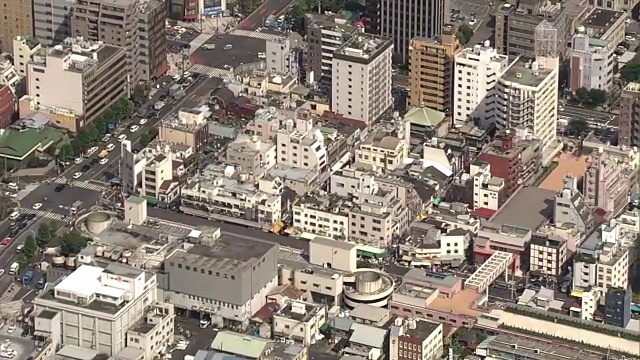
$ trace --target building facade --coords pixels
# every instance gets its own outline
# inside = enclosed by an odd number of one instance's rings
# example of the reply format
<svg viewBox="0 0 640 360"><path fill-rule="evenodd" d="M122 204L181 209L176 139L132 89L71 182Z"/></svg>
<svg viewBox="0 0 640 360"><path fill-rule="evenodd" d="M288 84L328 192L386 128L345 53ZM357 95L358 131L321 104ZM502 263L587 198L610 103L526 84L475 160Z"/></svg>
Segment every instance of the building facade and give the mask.
<svg viewBox="0 0 640 360"><path fill-rule="evenodd" d="M13 39L19 36L28 37L33 35L33 0L0 0L0 7L2 15L0 19L0 51L11 53L13 50Z"/></svg>
<svg viewBox="0 0 640 360"><path fill-rule="evenodd" d="M38 39L34 37L27 37L17 36L13 41L13 46L14 66L18 74L22 77L27 78L28 62L32 60L33 55L37 53L41 49L41 45Z"/></svg>
<svg viewBox="0 0 640 360"><path fill-rule="evenodd" d="M211 113L205 105L204 107L191 109L186 108L179 110L177 116L173 117L169 117L165 119L158 124L158 138L168 143L179 144L191 147L197 153L202 152L207 145L209 137L209 133L208 129L207 120Z"/></svg>
<svg viewBox="0 0 640 360"><path fill-rule="evenodd" d="M611 156L601 148L598 152L594 152L587 159L588 165L584 175L584 187L583 192L587 204L593 209L600 208L606 211L611 217L615 217L627 207L629 199L629 185L628 180L624 173L623 164L616 158Z"/></svg>
<svg viewBox="0 0 640 360"><path fill-rule="evenodd" d="M610 288L605 295L605 300L604 311L605 315L604 320L606 324L615 326L625 328L631 319L631 293L630 289L620 288Z"/></svg>
<svg viewBox="0 0 640 360"><path fill-rule="evenodd" d="M630 82L625 87L620 95L619 108L620 115L619 132L619 144L627 146L637 146L640 142L640 83Z"/></svg>
<svg viewBox="0 0 640 360"><path fill-rule="evenodd" d="M461 49L461 45L456 36L457 28L451 25L445 25L442 31L442 35L436 39L432 39L416 37L411 40L409 54L409 85L410 89L408 102L409 106L424 106L450 115L453 108L453 103L452 99L453 93L454 58Z"/></svg>
<svg viewBox="0 0 640 360"><path fill-rule="evenodd" d="M562 276L564 271L563 267L566 263L568 254L567 249L567 240L552 237L548 235L533 234L530 241L531 247L530 251L529 268L532 271L536 271L542 274L555 277Z"/></svg>
<svg viewBox="0 0 640 360"><path fill-rule="evenodd" d="M444 351L443 334L443 324L422 319L410 319L405 321L402 317L398 317L389 330L389 360L423 360L436 359L442 356Z"/></svg>
<svg viewBox="0 0 640 360"><path fill-rule="evenodd" d="M72 37L71 28L71 23L73 3L66 0L53 0L49 1L39 0L33 0L33 10L34 36L45 46L50 46L60 44L68 37Z"/></svg>
<svg viewBox="0 0 640 360"><path fill-rule="evenodd" d="M614 56L615 45L608 41L595 38L592 38L583 32L579 32L573 36L571 52L569 89L574 92L581 88L592 89L597 89L607 91L611 88L613 82L615 61Z"/></svg>
<svg viewBox="0 0 640 360"><path fill-rule="evenodd" d="M0 87L0 128L3 129L12 124L15 113L16 115L17 105L17 100L15 95L10 87L5 85Z"/></svg>

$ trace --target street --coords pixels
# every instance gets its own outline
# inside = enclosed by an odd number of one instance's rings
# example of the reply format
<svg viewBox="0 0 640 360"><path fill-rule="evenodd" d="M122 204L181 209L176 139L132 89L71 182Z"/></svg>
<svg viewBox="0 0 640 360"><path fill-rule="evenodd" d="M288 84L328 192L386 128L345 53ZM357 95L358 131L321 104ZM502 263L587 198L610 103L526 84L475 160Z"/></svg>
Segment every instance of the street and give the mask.
<svg viewBox="0 0 640 360"><path fill-rule="evenodd" d="M614 128L618 126L619 119L616 115L609 113L564 105L566 106L560 107L558 111L558 118L570 121L576 119L584 120L592 126L605 128L607 127Z"/></svg>

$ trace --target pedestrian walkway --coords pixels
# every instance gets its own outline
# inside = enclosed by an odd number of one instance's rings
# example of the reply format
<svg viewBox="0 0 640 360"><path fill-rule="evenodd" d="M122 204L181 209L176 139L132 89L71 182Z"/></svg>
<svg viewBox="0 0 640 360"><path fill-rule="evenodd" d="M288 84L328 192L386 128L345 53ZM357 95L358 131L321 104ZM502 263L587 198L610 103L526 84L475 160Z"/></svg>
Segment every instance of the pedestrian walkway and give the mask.
<svg viewBox="0 0 640 360"><path fill-rule="evenodd" d="M63 184L67 185L71 187L77 187L82 188L93 191L100 192L107 190L108 186L88 182L86 181L70 180L64 177L58 177L53 181L58 184Z"/></svg>
<svg viewBox="0 0 640 360"><path fill-rule="evenodd" d="M228 76L230 74L230 70L223 69L196 64L191 67L188 71L192 73L195 73L211 77L223 78Z"/></svg>
<svg viewBox="0 0 640 360"><path fill-rule="evenodd" d="M58 221L63 221L66 217L66 215L59 214L48 211L36 210L28 208L22 208L24 209L20 209L20 213L23 214L33 214L37 216L38 217L42 217Z"/></svg>
<svg viewBox="0 0 640 360"><path fill-rule="evenodd" d="M204 44L213 36L212 34L208 34L200 33L202 34L198 35L195 39L190 42L189 55L191 55Z"/></svg>
<svg viewBox="0 0 640 360"><path fill-rule="evenodd" d="M234 31L230 33L233 35L247 37L248 37L265 40L276 41L274 40L284 39L284 37L282 36L253 31L241 30L234 30Z"/></svg>

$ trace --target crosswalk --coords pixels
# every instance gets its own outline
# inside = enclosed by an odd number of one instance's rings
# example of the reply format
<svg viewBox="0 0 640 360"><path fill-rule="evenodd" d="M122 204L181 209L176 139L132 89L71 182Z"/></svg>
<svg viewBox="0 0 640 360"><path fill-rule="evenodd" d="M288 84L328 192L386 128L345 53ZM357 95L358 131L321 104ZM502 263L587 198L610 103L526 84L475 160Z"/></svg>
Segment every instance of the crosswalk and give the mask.
<svg viewBox="0 0 640 360"><path fill-rule="evenodd" d="M108 186L87 182L88 181L70 180L64 177L59 177L54 180L55 183L60 184L65 184L71 187L76 187L83 188L89 190L98 192L102 192L106 190Z"/></svg>
<svg viewBox="0 0 640 360"><path fill-rule="evenodd" d="M212 37L213 37L213 34L207 34L201 33L201 34L197 36L194 40L192 40L190 44L189 55L191 55L199 48L204 44Z"/></svg>
<svg viewBox="0 0 640 360"><path fill-rule="evenodd" d="M230 70L206 66L198 64L195 64L187 70L192 73L196 73L211 77L224 78L230 74Z"/></svg>
<svg viewBox="0 0 640 360"><path fill-rule="evenodd" d="M270 41L278 40L283 38L283 36L276 35L253 31L241 30L234 30L234 31L230 33L233 35L246 37L250 37L258 39L267 40L272 40Z"/></svg>
<svg viewBox="0 0 640 360"><path fill-rule="evenodd" d="M20 209L20 213L23 214L32 214L37 216L38 217L42 217L58 221L62 221L65 219L66 215L59 214L48 211L36 210L28 208L22 208L24 209Z"/></svg>

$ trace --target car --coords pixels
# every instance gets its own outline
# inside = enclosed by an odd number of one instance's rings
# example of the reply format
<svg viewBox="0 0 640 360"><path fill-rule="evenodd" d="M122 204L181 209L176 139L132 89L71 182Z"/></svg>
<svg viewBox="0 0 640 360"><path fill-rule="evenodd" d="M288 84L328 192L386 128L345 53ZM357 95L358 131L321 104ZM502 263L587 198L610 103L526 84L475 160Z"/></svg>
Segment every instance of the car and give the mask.
<svg viewBox="0 0 640 360"><path fill-rule="evenodd" d="M111 135L110 134L107 134L102 138L102 142L107 142L111 139Z"/></svg>
<svg viewBox="0 0 640 360"><path fill-rule="evenodd" d="M42 203L36 203L31 207L35 210L39 210L43 205Z"/></svg>
<svg viewBox="0 0 640 360"><path fill-rule="evenodd" d="M1 242L0 240L0 245L4 246L8 246L11 242L12 238L10 237L5 237Z"/></svg>
<svg viewBox="0 0 640 360"><path fill-rule="evenodd" d="M106 146L106 150L110 152L114 150L115 149L115 145L112 143L111 143Z"/></svg>
<svg viewBox="0 0 640 360"><path fill-rule="evenodd" d="M118 141L121 142L127 139L127 136L125 134L121 134L123 135L118 136Z"/></svg>
<svg viewBox="0 0 640 360"><path fill-rule="evenodd" d="M14 229L18 228L18 223L14 222L12 222L9 227L10 229Z"/></svg>
<svg viewBox="0 0 640 360"><path fill-rule="evenodd" d="M90 165L94 165L98 164L99 160L98 158L93 158L90 163Z"/></svg>
<svg viewBox="0 0 640 360"><path fill-rule="evenodd" d="M19 229L23 229L27 227L28 225L29 224L25 221L23 221L18 223L18 227Z"/></svg>
<svg viewBox="0 0 640 360"><path fill-rule="evenodd" d="M91 166L87 164L87 165L82 166L81 171L82 172L86 172L90 170Z"/></svg>
<svg viewBox="0 0 640 360"><path fill-rule="evenodd" d="M474 26L477 22L477 20L475 19L471 19L470 21L469 19L469 23L468 21L469 26Z"/></svg>
<svg viewBox="0 0 640 360"><path fill-rule="evenodd" d="M104 158L100 160L99 163L100 165L104 165L108 163L109 159L105 158Z"/></svg>
<svg viewBox="0 0 640 360"><path fill-rule="evenodd" d="M139 120L139 125L143 125L147 123L148 121L148 119L144 118L143 118Z"/></svg>
<svg viewBox="0 0 640 360"><path fill-rule="evenodd" d="M8 334L12 334L16 331L17 327L16 325L12 325L8 327L7 332Z"/></svg>
<svg viewBox="0 0 640 360"><path fill-rule="evenodd" d="M0 269L0 276L4 275L5 271L4 269Z"/></svg>
<svg viewBox="0 0 640 360"><path fill-rule="evenodd" d="M140 127L137 125L132 125L129 129L130 132L133 133L139 130Z"/></svg>
<svg viewBox="0 0 640 360"><path fill-rule="evenodd" d="M81 172L77 172L73 174L73 179L80 179L78 178L82 177L83 173Z"/></svg>
<svg viewBox="0 0 640 360"><path fill-rule="evenodd" d="M80 157L78 159L77 157L74 161L75 164L79 164L82 163L84 159Z"/></svg>
<svg viewBox="0 0 640 360"><path fill-rule="evenodd" d="M33 220L36 216L35 214L25 214L25 215L24 219L29 220Z"/></svg>
<svg viewBox="0 0 640 360"><path fill-rule="evenodd" d="M56 192L61 192L66 186L63 184L59 184L61 185L56 186L54 190Z"/></svg>

